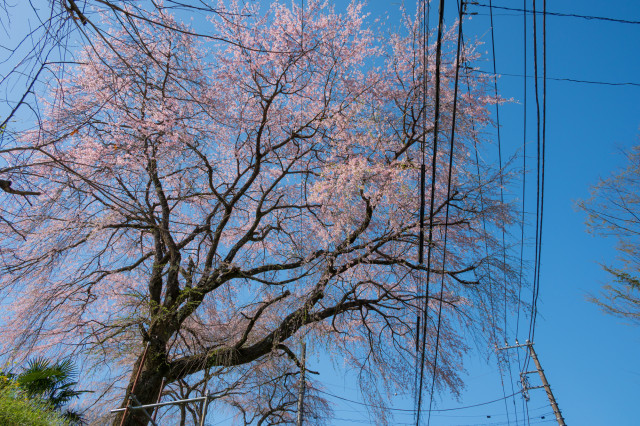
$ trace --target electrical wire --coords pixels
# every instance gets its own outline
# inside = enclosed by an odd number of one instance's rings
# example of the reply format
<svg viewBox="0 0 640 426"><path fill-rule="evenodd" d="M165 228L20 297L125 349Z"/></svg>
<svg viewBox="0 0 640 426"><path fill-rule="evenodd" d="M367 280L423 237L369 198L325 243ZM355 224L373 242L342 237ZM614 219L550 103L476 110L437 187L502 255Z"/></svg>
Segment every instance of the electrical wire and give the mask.
<svg viewBox="0 0 640 426"><path fill-rule="evenodd" d="M531 341L532 331L535 326L537 291L538 245L539 246L540 188L540 147L541 143L540 136L540 106L539 97L538 74L538 57L537 34L537 25L536 2L533 0L533 47L534 69L534 87L536 110L536 141L537 153L536 162L536 195L535 232L534 255L534 269L532 295L531 312L528 336L528 341Z"/></svg>
<svg viewBox="0 0 640 426"><path fill-rule="evenodd" d="M423 313L423 328L419 370L419 380L417 392L416 417L416 425L419 425L421 412L426 350L426 333L428 320L429 288L430 283L431 261L433 234L433 223L435 195L437 148L439 127L440 89L440 77L441 49L444 14L444 0L440 0L438 33L436 47L435 97L435 109L433 146L431 178L431 190L429 220L429 243L427 253L427 264L425 294L425 301ZM423 143L426 143L426 82L428 79L428 70L425 56L423 59L423 78L425 82L423 90L423 121L425 129L423 132ZM428 58L426 39L428 32L428 14L423 20L423 54ZM426 4L426 11L429 11L428 0L423 0Z"/></svg>
<svg viewBox="0 0 640 426"><path fill-rule="evenodd" d="M432 379L431 399L429 409L429 416L431 412L434 386L437 361L439 335L442 311L441 310L442 296L440 299L440 308L438 314L438 325L437 329L435 355L433 366L434 372ZM426 332L425 332L421 335L423 336L422 347L423 345L421 368L418 400L417 417L417 423L419 423L419 419L421 408L422 389L423 383L422 384L425 352L424 347L426 339ZM536 283L534 292L537 298L537 287L539 286L540 244L536 244L536 270L534 273L534 279ZM438 117L439 111L439 102L438 98L439 94L439 64L436 64L436 117ZM500 169L502 169L500 142L499 131L500 133L499 124L499 112L496 110L496 118L498 125L498 135L499 153ZM435 123L436 129L434 133L434 155L433 160L435 161L437 151L435 151L437 144L437 139L438 133L437 128L439 120L436 118ZM493 32L493 15L492 18L492 42L494 55L493 59L494 71L493 75L497 75L495 65L495 44ZM433 202L435 178L435 165L432 166L432 185L431 202L433 207ZM534 53L536 65L536 70L535 74L536 82L536 98L539 92L537 85L537 69L537 45ZM542 215L538 216L538 211L543 210L541 205L539 210L537 205L536 212L537 210L536 225L541 227L541 220ZM540 159L538 161L539 165L538 168L539 170L543 169L544 155L544 139L542 145L542 165ZM452 164L450 163L448 186L448 194L450 193L451 177ZM441 29L442 21L440 21L439 30L439 35L437 48L440 48L441 37L440 33ZM536 229L536 239L541 241L541 234L540 229ZM538 175L538 181L542 180L542 187L544 178L543 173L539 172ZM421 174L421 189L424 188L424 183L425 179L424 174ZM533 319L529 329L535 327L535 315L531 315ZM525 80L528 79L526 65L526 52L525 55L525 71L524 76ZM496 99L497 99L497 82L494 78L494 87ZM426 331L427 321L427 316L425 315L425 320L423 323L423 329ZM543 66L544 70L543 75L543 79L546 78L546 61ZM447 218L445 222L445 245L446 243L446 225L448 222L448 210L447 212ZM423 243L424 234L421 234L421 240L420 253L423 248L422 242ZM441 0L440 7L440 12L442 17L443 0ZM421 191L421 199L423 202L425 191L423 189ZM503 250L506 250L505 242L505 238L503 233ZM537 98L537 105L538 117L540 113L539 103ZM429 279L427 279L427 290L426 297L430 296L428 293ZM540 132L540 118L538 118L538 135ZM439 51L436 54L436 62L439 62ZM526 126L523 131L525 141L526 143ZM537 203L542 203L541 197L537 197ZM458 73L458 66L456 72L456 85L457 85ZM428 309L428 298L425 305L425 311ZM441 293L443 293L444 284L442 282L441 289ZM526 184L523 180L523 194ZM546 93L546 83L542 91ZM505 261L506 253L503 253L503 261ZM451 150L453 150L453 131L452 134L452 146ZM501 187L501 200L504 201ZM525 29L526 27L526 13L524 14L525 22ZM545 102L543 99L543 110L545 110ZM503 394L507 393L504 390L504 383L502 383L503 387ZM461 34L457 42L461 43ZM424 204L421 202L421 208L424 209ZM423 218L424 210L422 210L421 219ZM543 50L547 45L543 42ZM543 119L543 135L544 133L544 117ZM540 151L540 143L538 143L538 151ZM535 27L534 30L534 40L536 39L535 32ZM452 125L455 127L455 117ZM505 324L505 334L508 327ZM526 97L526 83L525 84L525 99ZM506 323L506 307L505 309L505 322ZM459 57L457 60L457 64L459 67ZM454 96L454 110L455 108L455 94ZM430 232L432 229L432 224L430 224ZM433 218L432 214L430 214L431 221ZM525 50L526 48L526 37L525 39ZM423 223L421 220L421 227L422 229ZM517 327L519 327L519 317L518 319L518 323ZM509 366L509 371L511 375L511 369ZM526 169L526 162L523 169ZM523 217L524 215L524 205L523 207ZM538 183L538 189L541 186ZM505 402L508 397L505 396ZM430 235L429 241L432 240ZM430 264L430 253L429 256L428 254ZM525 38L526 36L526 28L525 30ZM426 107L422 109L426 111ZM424 161L423 163L423 171L424 169ZM540 188L537 192L541 192ZM523 224L522 226L522 234L523 232ZM521 254L521 264L522 262L522 256ZM506 302L506 294L505 296L505 304ZM517 416L517 408L515 411ZM501 184L502 182L502 175L501 177ZM522 268L521 270L521 277L522 275ZM515 406L515 399L514 401L514 408ZM425 101L422 102L426 105ZM429 271L430 267L426 270ZM455 91L457 92L457 86ZM522 222L524 223L524 217ZM518 317L520 312L518 311ZM508 408L507 410L507 416L508 414ZM497 105L496 108L498 110ZM420 256L421 260L422 256ZM545 9L546 11L546 4ZM423 146L424 148L424 141ZM423 155L424 157L424 150ZM506 293L506 286L505 291ZM526 0L525 1L526 6Z"/></svg>
<svg viewBox="0 0 640 426"><path fill-rule="evenodd" d="M317 389L317 392L324 394L343 401L367 407L389 410L395 412L400 412L413 413L415 409L406 409L390 407L385 407L380 405L372 404L354 400L333 394L333 393ZM432 412L447 412L460 410L478 407L502 401L507 398L509 398L522 393L522 391L518 391L513 394L502 397L492 400L470 405L458 407L435 409L431 409ZM425 412L428 410L420 410Z"/></svg>
<svg viewBox="0 0 640 426"><path fill-rule="evenodd" d="M503 426L508 424L505 422L483 422L481 423L466 423L462 424L462 423L451 424L450 426ZM532 424L538 424L551 423L556 421L554 418L550 419L546 419L546 415L551 415L554 413L545 413L544 419L538 420L533 422Z"/></svg>
<svg viewBox="0 0 640 426"><path fill-rule="evenodd" d="M430 6L429 0L422 0L422 23L421 27L422 33L422 100L421 116L423 125L421 147L420 194L420 219L418 260L420 265L424 266L424 225L426 182L426 145L427 111L428 71L428 49ZM431 244L429 244L427 257L428 263L425 283L423 271L418 271L418 282L419 292L424 290L424 304L421 308L422 312L422 329L420 323L420 313L417 314L416 325L416 358L414 388L416 393L414 401L417 414L419 410L418 406L421 402L421 397L426 345L426 340L428 320L429 291L431 262ZM433 152L431 180L431 191L429 221L429 243L432 239L435 184L436 174L435 161L437 154L437 138L433 146ZM422 344L420 344L420 335L422 335ZM416 62L414 54L414 63ZM416 421L418 416L416 413Z"/></svg>
<svg viewBox="0 0 640 426"><path fill-rule="evenodd" d="M516 8L500 6L493 6L493 8L496 9L521 12L537 15L543 15L543 17L550 16L579 18L589 20L596 20L627 24L632 24L639 25L640 21L614 18L600 16L588 15L584 15L568 13L553 12L530 10L523 8ZM479 3L470 3L480 7L491 8L492 6Z"/></svg>
<svg viewBox="0 0 640 426"><path fill-rule="evenodd" d="M587 84L599 85L614 86L633 86L640 87L640 83L636 82L612 82L592 80L577 79L573 78L553 77L544 77L544 81L558 81L578 83ZM497 76L521 77L530 78L534 78L533 76L520 74L510 73L501 73ZM497 75L492 72L474 68L470 71L490 75ZM539 79L543 79L541 76Z"/></svg>
<svg viewBox="0 0 640 426"><path fill-rule="evenodd" d="M476 171L480 201L480 211L484 211L484 202L483 187L480 172L478 147L475 138L474 140L475 161L476 167ZM490 318L492 331L496 329L495 320L495 312L492 295L493 293L492 286L491 269L489 265L487 270L489 289L488 293L489 295L488 302L489 300ZM467 91L470 98L471 98L470 83L470 72L471 68L465 65L464 69L466 70L465 75L467 82ZM488 260L489 254L489 247L487 238L484 238L485 246L485 255ZM486 237L487 234L486 219L483 214L482 219L483 232ZM476 133L475 125L471 122L472 130L472 134ZM503 388L503 396L504 394L504 386ZM508 416L508 410L506 415ZM464 45L464 40L462 42Z"/></svg>
<svg viewBox="0 0 640 426"><path fill-rule="evenodd" d="M529 341L533 344L537 314L537 303L539 294L541 257L542 233L543 206L544 186L544 160L545 146L544 133L545 127L543 123L547 113L544 111L541 119L540 99L537 75L538 75L537 21L535 12L533 18L534 54L535 93L536 105L537 129L537 189L536 212L535 261L534 259L534 284L532 298L531 317L529 331ZM545 28L546 24L546 18L544 14L543 16L543 97L546 92L546 85L544 81L546 74L546 53L544 49L546 46ZM543 11L546 10L546 0L543 0ZM533 10L536 11L536 2L533 0ZM546 105L543 99L543 110ZM528 364L528 359L525 368Z"/></svg>
<svg viewBox="0 0 640 426"><path fill-rule="evenodd" d="M495 27L494 23L492 1L490 0L489 3L491 34L492 57L492 61L494 76L493 78L496 116L496 126L498 151L500 186L500 202L504 206L504 193L503 189L504 185L502 157L502 148L500 128L501 128L499 110L499 103L497 79L495 40ZM506 344L507 338L507 282L506 272L503 267L506 265L506 253L505 230L502 226L502 244L503 268L504 307L503 311L504 321L504 339ZM503 370L501 361L498 356L497 361L503 394L506 395ZM513 380L510 362L508 362L508 355L504 358L507 360L506 367L508 368L511 387L513 393ZM505 400L505 408L507 415L507 423L510 424L509 410L507 400ZM517 423L517 411L514 398L513 402ZM494 338L497 345L497 338Z"/></svg>
<svg viewBox="0 0 640 426"><path fill-rule="evenodd" d="M527 15L525 11L522 13L523 19L523 126L522 143L523 149L522 188L521 238L520 251L519 279L518 292L518 302L516 324L516 331L515 335L517 340L519 333L520 318L522 294L523 274L524 269L523 265L524 259L525 231L526 193L526 169L527 165L526 161L527 155L526 147L527 143L527 79L528 75L527 62ZM522 398L522 403L523 415L526 415L527 424L530 425L530 419L528 407L528 398ZM520 351L517 349L517 355L518 369L520 374L525 371L520 355ZM523 10L525 10L527 0L523 0Z"/></svg>
<svg viewBox="0 0 640 426"><path fill-rule="evenodd" d="M459 412L449 412L433 414L433 418L444 419L449 419L450 422L457 421L473 421L474 418L477 422L481 417L483 426L487 424L496 424L494 423L484 423L489 419L494 422L507 422L502 418L506 415L502 412L499 413L492 410L482 410L477 407L468 409L476 414L456 414ZM352 419L359 415L361 416L369 414L369 407L364 407L356 406L344 400L344 405L340 405L341 408L333 408L331 412L341 415L350 416ZM549 416L554 416L554 414L547 404L534 409L533 417L539 418ZM408 412L394 412L394 424L411 424L402 421L399 419L412 414L410 409ZM341 420L334 416L333 420Z"/></svg>
<svg viewBox="0 0 640 426"><path fill-rule="evenodd" d="M446 270L446 252L448 233L449 212L451 192L452 174L453 167L455 132L456 124L460 63L462 36L463 9L459 4L458 35L457 44L455 80L454 81L454 91L452 115L452 125L450 137L448 174L447 181L447 193L445 214L442 270ZM442 313L442 307L444 296L444 280L445 274L443 273L441 277L441 281L436 338L435 351L433 365L430 399L427 425L430 424L437 368L439 344L441 327ZM441 10L441 17L444 4L444 0L440 4ZM442 26L442 16L440 23ZM440 87L436 86L436 90Z"/></svg>
<svg viewBox="0 0 640 426"><path fill-rule="evenodd" d="M480 210L484 212L484 198L480 173L478 148L474 139L476 171L480 200ZM495 330L495 320L494 309L491 285L492 278L491 277L491 270L489 266L487 272L488 275L489 291L490 319L492 323L491 328ZM483 215L482 222L484 235L487 235L486 219ZM488 259L489 256L488 240L485 237L485 254ZM470 81L469 74L466 73L468 93L471 97L470 86ZM472 122L472 132L475 133L475 127ZM503 387L503 396L504 394L504 385ZM506 414L508 417L508 409Z"/></svg>
<svg viewBox="0 0 640 426"><path fill-rule="evenodd" d="M527 80L530 76L527 73L527 15L523 12L524 56L524 74L519 76L524 77L524 97L525 105L524 109L523 138L523 146L525 150L523 158L523 175L526 170L526 138L527 130L526 128L527 114L526 108L528 104L527 97ZM520 268L520 277L517 315L518 315L516 328L519 328L519 319L521 310L521 306L520 302L522 285L524 249L524 230L525 200L525 195L526 181L523 176L523 205L521 225L521 245ZM522 410L525 416L525 420L530 424L528 401L524 398L522 398L523 405ZM477 148L476 149L476 164L479 186L481 183L479 173L479 162ZM476 71L465 65L467 80L469 80L469 72ZM520 356L518 351L518 362L519 370L523 372ZM497 73L491 73L484 71L480 71L489 74L497 75ZM523 1L526 9L526 0ZM482 205L482 192L480 195ZM484 226L486 233L486 224ZM517 417L517 408L515 411ZM515 398L513 401L515 406ZM515 335L518 336L518 331ZM488 251L487 247L484 248Z"/></svg>
<svg viewBox="0 0 640 426"><path fill-rule="evenodd" d="M538 283L535 302L536 306L536 314L537 312L537 301L539 294L541 267L541 256L543 232L544 202L545 174L546 144L546 115L547 87L545 77L546 77L547 63L546 32L546 0L543 0L543 23L542 27L543 43L543 47L542 51L543 57L543 67L542 122L542 154L541 177L540 204L540 234L538 250L538 258L537 281ZM535 328L535 317L534 319L530 341L530 342L534 342Z"/></svg>
<svg viewBox="0 0 640 426"><path fill-rule="evenodd" d="M484 212L484 199L480 174L479 159L478 149L474 139L475 160L480 200L480 210ZM492 322L492 329L495 329L495 319L492 298L489 298L491 313L490 318ZM464 74L467 80L467 88L469 97L471 97L469 67L464 68L468 71ZM482 217L483 231L486 236L487 231L485 216ZM485 254L488 259L489 253L488 242L485 238ZM488 274L489 286L491 282L491 272L488 268ZM474 124L471 123L473 133L476 132ZM491 296L492 292L490 287L489 293ZM505 416L509 415L507 409ZM503 389L503 395L504 393L504 387ZM514 393L515 396L518 393Z"/></svg>
<svg viewBox="0 0 640 426"><path fill-rule="evenodd" d="M480 200L480 210L484 212L484 200L480 173L478 148L474 139L474 144L476 168ZM471 97L470 85L470 72L472 68L464 64L465 74L467 82L467 88L468 96ZM493 298L489 296L489 301L491 312L490 317L492 324L492 329L495 329L495 318L493 304ZM493 294L491 287L491 271L489 267L487 272L489 283L489 295ZM483 215L482 219L483 231L486 235L487 231L485 218ZM488 242L485 238L485 253L488 259L489 253ZM473 134L476 133L475 127L472 121L471 125ZM526 404L523 408L523 413L529 408ZM509 412L507 408L505 416L509 417ZM523 371L521 367L519 371ZM523 397L523 401L527 402ZM529 417L527 412L527 414L527 420ZM520 359L518 365L520 366ZM504 386L503 388L503 395L504 393ZM464 46L464 40L462 42ZM521 275L522 273L522 267L521 269ZM513 385L512 390L513 392Z"/></svg>

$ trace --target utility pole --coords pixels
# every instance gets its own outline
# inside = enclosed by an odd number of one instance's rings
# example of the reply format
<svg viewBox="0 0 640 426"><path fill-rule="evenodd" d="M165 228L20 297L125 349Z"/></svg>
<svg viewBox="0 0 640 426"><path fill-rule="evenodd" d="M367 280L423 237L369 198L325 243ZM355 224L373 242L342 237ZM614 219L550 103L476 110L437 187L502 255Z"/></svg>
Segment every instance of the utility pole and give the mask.
<svg viewBox="0 0 640 426"><path fill-rule="evenodd" d="M536 353L533 347L533 344L527 341L527 346L528 344L530 354L535 364L540 377L557 420L559 426L566 426L563 418L555 399L550 386L547 380L543 370L541 366Z"/></svg>
<svg viewBox="0 0 640 426"><path fill-rule="evenodd" d="M305 375L306 365L306 345L303 340L301 343L301 375L298 390L297 416L297 420L296 425L299 426L303 425L304 398L306 381Z"/></svg>
<svg viewBox="0 0 640 426"><path fill-rule="evenodd" d="M565 422L554 396L543 369L542 368L536 353L533 347L533 343L527 340L524 345L520 344L516 341L516 345L510 346L506 346L503 348L499 348L499 350L503 350L515 348L528 347L530 355L534 362L538 373L542 382L543 386L531 387L527 386L526 375L528 374L535 373L535 371L530 371L521 373L521 379L523 386L523 393L528 401L528 389L544 388L548 397L550 403L559 426L566 426Z"/></svg>

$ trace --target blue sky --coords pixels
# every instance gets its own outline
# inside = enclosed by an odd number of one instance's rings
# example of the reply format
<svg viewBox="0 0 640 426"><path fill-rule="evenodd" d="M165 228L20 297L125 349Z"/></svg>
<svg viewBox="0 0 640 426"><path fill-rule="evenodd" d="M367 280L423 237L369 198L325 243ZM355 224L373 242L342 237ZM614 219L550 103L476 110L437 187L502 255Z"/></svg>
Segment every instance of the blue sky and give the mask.
<svg viewBox="0 0 640 426"><path fill-rule="evenodd" d="M598 263L614 260L613 241L586 235L583 214L575 210L574 201L589 196L589 186L623 164L619 149L638 143L640 119L638 99L640 86L608 86L549 81L547 89L547 150L545 204L538 327L536 333L536 348L567 422L576 425L637 425L637 415L632 414L633 400L640 389L640 368L637 362L640 335L637 329L604 315L593 305L585 301L586 293L595 293L608 278ZM547 20L548 76L553 77L615 82L639 82L640 60L640 26L564 17L549 16ZM494 16L496 40L497 70L506 73L521 74L522 16ZM628 1L596 2L548 1L550 11L640 20L640 3ZM502 107L503 143L506 149L515 148L520 141L522 105L511 104ZM522 80L505 76L499 83L503 96L522 100ZM479 30L489 27L488 16L477 16L472 19ZM494 4L520 7L522 3L501 1ZM538 389L538 395L542 404L545 396Z"/></svg>
<svg viewBox="0 0 640 426"><path fill-rule="evenodd" d="M634 410L640 390L639 329L604 314L584 299L588 293L596 293L608 278L599 264L615 261L614 241L592 236L585 232L584 214L575 209L575 201L589 196L589 187L624 163L620 150L640 142L640 86L612 86L549 80L547 88L547 132L546 183L539 309L535 346L567 423L571 425L636 425L638 417ZM547 19L548 77L610 82L640 82L640 26L550 15ZM473 405L501 398L503 394L500 375L494 361L487 362L480 354L471 353L467 362L467 388L459 402L446 395L436 399L436 409ZM473 408L433 413L431 425L524 425L521 398L514 400L502 401ZM522 17L520 13L496 10L494 17L498 73L522 74ZM504 76L499 81L500 95L516 100L501 107L502 145L507 158L522 147L523 78ZM595 1L547 1L548 11L640 20L640 2L627 0ZM331 371L324 365L326 388L337 396L361 401L353 376L347 373ZM364 406L329 397L335 403L336 425L369 424L370 419ZM465 39L477 37L485 43L486 50L491 53L488 8L472 7L478 14L465 24ZM529 412L532 424L555 423L543 389L531 390ZM370 0L367 8L373 18L388 13L391 20L396 19L400 1ZM528 153L534 151L533 115L529 115ZM448 0L446 20L449 25L455 20L455 2ZM495 6L522 7L523 1L494 1ZM224 417L213 412L208 424L228 424ZM533 196L528 198L527 207L530 220L535 207ZM412 408L411 401L398 400L396 409ZM399 414L396 420L411 423L412 414ZM528 260L533 260L533 247L529 244L526 251ZM504 376L506 392L511 394L509 378ZM528 243L533 242L533 230L528 228ZM488 55L482 69L491 70ZM312 364L322 357L316 354L310 356ZM536 174L529 172L527 179L532 183ZM408 0L407 9L415 8L413 0ZM540 382L532 375L531 383L536 386ZM533 194L533 186L527 186L528 194ZM533 165L535 158L528 157L528 164ZM432 18L435 23L435 1Z"/></svg>
<svg viewBox="0 0 640 426"><path fill-rule="evenodd" d="M605 315L584 299L588 293L597 293L608 277L599 264L615 261L614 241L585 233L584 214L575 209L575 201L589 196L589 187L625 163L620 150L638 143L640 131L640 87L599 85L561 81L547 81L547 133L546 178L539 308L535 342L536 350L566 421L569 425L637 425L635 403L640 390L640 367L637 361L640 338L639 330L618 319ZM548 77L610 82L640 82L640 25L616 23L567 17L547 16L547 73ZM438 408L465 406L501 398L503 394L500 375L494 361L487 363L479 354L471 354L467 363L467 387L460 402L446 396L436 400ZM519 12L496 10L494 16L497 69L500 74L523 74L523 19ZM506 404L502 401L476 408L432 413L431 425L525 425L521 397ZM498 82L501 96L517 101L501 106L500 116L503 156L515 153L522 146L523 104L523 78L504 76ZM547 2L547 11L640 20L640 3L632 1L580 1L557 0ZM479 12L464 27L465 39L480 38L491 55L490 23L487 8L471 7L470 11ZM543 389L530 390L529 412L532 424L554 424L555 420ZM336 412L339 425L370 422L362 405L342 402ZM388 2L371 0L368 8L374 16L398 7ZM348 385L335 382L334 393L356 400L358 392ZM535 150L534 116L529 114L528 153ZM523 1L493 1L494 6L522 8ZM446 20L451 25L455 18L455 2L448 1ZM528 217L535 211L535 198L529 196L527 203ZM533 261L533 247L528 244L526 258ZM409 414L396 417L399 422L412 421ZM510 394L509 376L505 375L506 393ZM533 182L536 174L530 170L526 180ZM482 69L491 70L488 55ZM529 79L529 100L533 100L532 83ZM533 241L533 230L528 228L528 243ZM539 384L538 377L530 376L531 385ZM529 155L527 161L532 166L536 159ZM527 185L528 194L533 194L534 186ZM533 112L534 104L530 102L528 111ZM407 2L407 8L414 7L412 2Z"/></svg>
<svg viewBox="0 0 640 426"><path fill-rule="evenodd" d="M615 262L614 241L589 235L584 224L585 215L574 207L576 200L588 197L590 186L625 164L621 150L640 142L640 86L617 86L549 80L547 84L547 127L546 178L540 289L535 348L568 425L636 425L635 401L640 389L640 367L637 361L640 338L638 329L603 313L585 298L590 293L595 293L609 280L599 263ZM640 25L626 24L567 17L547 16L547 77L606 82L640 82ZM503 395L519 390L517 367L513 369L513 389L508 373L503 376L505 390L494 358L488 362L482 353L470 353L466 362L466 388L459 401L448 395L436 396L434 407L439 410L432 413L430 425L438 426L557 424L543 389L531 390L527 417L521 397L502 400ZM322 372L322 381L330 393L336 416L331 425L369 424L373 421L362 402L355 375L326 366L321 354L311 355L310 364ZM523 75L523 19L520 12L496 10L494 14L495 49L497 73ZM498 82L500 95L515 101L501 106L500 117L503 158L509 158L522 148L523 104L523 78L504 75ZM640 2L616 0L607 2L557 0L547 2L547 11L640 21ZM527 219L532 224L535 210L534 183L535 146L533 80L529 79L527 150ZM478 12L464 27L465 40L477 38L484 43L487 54L479 66L486 71L492 70L490 21L487 8L472 7L468 10ZM372 19L388 14L390 26L398 17L399 1L370 0L367 5ZM412 402L398 398L394 402L397 424L413 424ZM533 264L534 229L528 226L525 258ZM456 18L456 2L447 2L446 21L450 26ZM523 1L493 1L494 6L523 8ZM520 202L520 180L506 194ZM229 424L222 415L208 421L214 424ZM499 401L477 407L451 410L493 400ZM435 24L437 2L432 2L432 28ZM511 318L509 338L513 344L515 324ZM530 375L530 386L541 384L537 375ZM416 2L406 1L407 10L414 10ZM531 21L529 17L528 37L531 42ZM534 72L530 55L528 73ZM520 342L527 337L521 333Z"/></svg>

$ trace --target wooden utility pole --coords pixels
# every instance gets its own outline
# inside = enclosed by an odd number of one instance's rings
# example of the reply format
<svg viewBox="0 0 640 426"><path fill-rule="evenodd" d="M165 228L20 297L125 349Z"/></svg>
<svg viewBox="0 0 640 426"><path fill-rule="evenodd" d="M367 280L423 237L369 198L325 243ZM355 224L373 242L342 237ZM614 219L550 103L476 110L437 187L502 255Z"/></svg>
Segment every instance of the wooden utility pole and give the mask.
<svg viewBox="0 0 640 426"><path fill-rule="evenodd" d="M527 345L529 349L530 354L535 364L540 377L557 420L559 426L566 426L566 425L555 399L550 386L547 380L543 370L541 366L536 353L533 347L533 344L527 341Z"/></svg>
<svg viewBox="0 0 640 426"><path fill-rule="evenodd" d="M301 344L301 373L299 385L298 390L297 419L296 426L302 426L303 424L304 401L306 378L305 379L306 362L306 345L304 341Z"/></svg>
<svg viewBox="0 0 640 426"><path fill-rule="evenodd" d="M521 380L523 384L523 392L527 401L528 399L526 392L531 389L544 388L547 394L550 403L559 426L566 426L566 424L553 394L550 386L545 375L533 346L533 343L527 340L525 344L519 344L516 339L516 345L510 346L506 346L498 350L502 350L515 348L528 347L530 355L534 362L538 373L542 382L543 386L529 387L526 384L526 375L528 374L535 373L535 371L529 371L521 373Z"/></svg>

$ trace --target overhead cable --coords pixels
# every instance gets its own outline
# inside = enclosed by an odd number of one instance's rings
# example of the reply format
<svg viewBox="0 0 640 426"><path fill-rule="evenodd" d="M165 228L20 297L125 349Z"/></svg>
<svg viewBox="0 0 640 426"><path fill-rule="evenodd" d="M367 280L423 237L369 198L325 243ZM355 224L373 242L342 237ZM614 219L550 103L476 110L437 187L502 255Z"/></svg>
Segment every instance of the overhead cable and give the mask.
<svg viewBox="0 0 640 426"><path fill-rule="evenodd" d="M527 61L527 14L522 12L523 20L523 124L522 145L523 149L522 188L521 235L519 273L518 296L518 301L515 336L517 340L519 334L520 316L522 305L522 291L524 263L525 230L526 194L526 170L527 164L526 160L527 156L526 146L527 142L527 80L528 76ZM527 398L521 398L523 407L523 415L526 419L528 425L530 425L530 418ZM521 374L525 371L520 355L520 351L517 351L517 356L518 368ZM527 0L523 0L523 10L526 9Z"/></svg>
<svg viewBox="0 0 640 426"><path fill-rule="evenodd" d="M323 394L351 403L363 406L387 410L395 412L403 412L412 413L415 409L406 409L390 407L386 407L381 405L371 404L343 397L323 390L317 389L317 391ZM432 412L447 412L473 408L490 404L502 401L507 398L510 398L523 392L521 390L509 395L492 400L475 404L465 406L439 409L431 409ZM428 410L420 410L425 412Z"/></svg>
<svg viewBox="0 0 640 426"><path fill-rule="evenodd" d="M556 12L539 11L533 10L500 6L493 6L480 3L469 3L476 6L481 7L498 9L512 11L523 12L537 15L550 16L579 18L589 20L596 20L619 23L640 25L640 21L598 16Z"/></svg>
<svg viewBox="0 0 640 426"><path fill-rule="evenodd" d="M463 7L459 5L458 31L457 48L455 67L454 94L452 112L452 119L449 150L449 160L447 182L447 194L445 212L445 219L443 249L442 271L446 270L446 251L448 234L450 198L451 194L452 173L453 167L455 132L456 126L457 106L459 82L460 61L461 53L462 37ZM441 277L441 281L436 338L435 351L433 365L430 399L427 425L430 424L436 377L441 326L442 314L442 308L444 296L444 290L445 274L443 273ZM444 2L440 4L442 17L442 9L444 6Z"/></svg>
<svg viewBox="0 0 640 426"><path fill-rule="evenodd" d="M544 80L549 81L563 81L577 83L600 85L615 86L633 86L640 87L640 83L636 82L613 82L601 81L578 79L573 78L551 77L544 77ZM535 78L534 76L528 75L519 74L511 73L500 73L496 76L522 77L529 78ZM490 75L496 75L495 73L475 68L471 68L471 72L475 72ZM543 79L543 77L538 77L538 79Z"/></svg>
<svg viewBox="0 0 640 426"><path fill-rule="evenodd" d="M428 307L431 264L431 260L434 207L435 199L435 192L437 157L437 147L439 130L440 112L440 74L442 47L442 40L444 21L444 0L440 0L439 9L439 21L437 33L436 50L435 91L433 145L433 149L431 177L431 190L429 224L429 241L427 257L427 265L425 301L423 315L423 336L421 348L417 396L418 400L416 408L416 425L419 425L421 413L424 373L426 346L426 338ZM424 125L426 130L426 86L425 84L423 97ZM424 76L428 76L427 63L423 60ZM423 36L426 41L427 23L425 20L422 27L425 32ZM426 50L429 47L425 45L422 48ZM423 54L428 56L428 52ZM424 137L426 141L426 132Z"/></svg>
<svg viewBox="0 0 640 426"><path fill-rule="evenodd" d="M421 402L421 396L423 381L428 320L429 290L431 266L431 258L434 202L436 171L437 145L437 139L434 139L432 158L430 207L429 216L429 242L427 257L427 270L425 275L422 271L418 271L418 296L424 290L424 304L420 307L420 297L418 297L418 305L421 310L416 319L416 358L414 387L416 394L414 400L416 411L416 421L420 410L418 406ZM426 0L422 0L422 21L421 25L422 45L422 78L421 117L423 125L421 145L420 196L420 218L418 258L419 265L424 266L424 226L426 183L426 145L427 111L428 67L428 53L430 2ZM422 314L422 326L420 319ZM422 342L419 340L422 335ZM414 62L416 62L414 54Z"/></svg>
<svg viewBox="0 0 640 426"><path fill-rule="evenodd" d="M503 190L504 184L502 156L502 148L500 128L501 128L499 110L499 98L498 93L496 60L495 37L492 1L489 0L490 22L491 32L492 62L494 75L493 79L496 117L496 125L498 152L500 188L500 202L504 206L504 192ZM503 274L504 302L503 310L504 324L504 340L507 341L507 282L506 272L504 268L506 264L506 253L505 230L503 225L501 230L502 238ZM501 360L497 356L497 360L503 394L506 395L503 370ZM513 392L513 380L510 362L507 360L506 367L508 368L511 387ZM507 416L507 423L510 424L509 410L507 401L505 398L505 409ZM518 420L517 410L513 400L516 419L516 424ZM495 337L495 327L494 334L495 344L497 344L497 337Z"/></svg>

